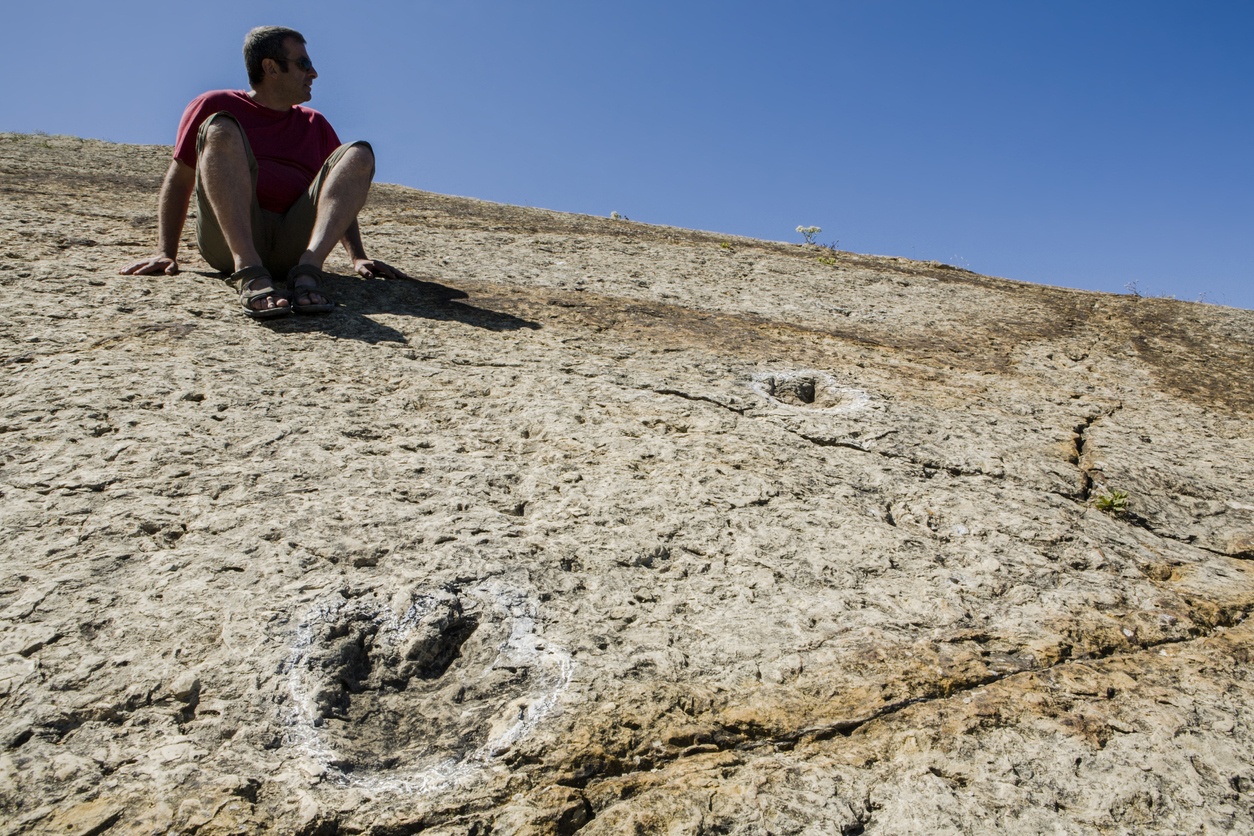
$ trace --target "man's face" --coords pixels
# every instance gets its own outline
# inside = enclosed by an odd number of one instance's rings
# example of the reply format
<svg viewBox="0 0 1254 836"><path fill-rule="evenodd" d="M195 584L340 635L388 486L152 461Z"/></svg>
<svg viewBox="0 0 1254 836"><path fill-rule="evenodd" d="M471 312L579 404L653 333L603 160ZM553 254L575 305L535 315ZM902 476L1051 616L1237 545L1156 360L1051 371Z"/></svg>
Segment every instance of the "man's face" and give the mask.
<svg viewBox="0 0 1254 836"><path fill-rule="evenodd" d="M300 104L308 101L312 98L311 89L313 81L318 75L309 59L305 45L294 39L289 38L284 41L284 50L287 60L278 64L280 72L269 79L274 91L283 94L283 98L294 104ZM301 69L302 64L309 69Z"/></svg>

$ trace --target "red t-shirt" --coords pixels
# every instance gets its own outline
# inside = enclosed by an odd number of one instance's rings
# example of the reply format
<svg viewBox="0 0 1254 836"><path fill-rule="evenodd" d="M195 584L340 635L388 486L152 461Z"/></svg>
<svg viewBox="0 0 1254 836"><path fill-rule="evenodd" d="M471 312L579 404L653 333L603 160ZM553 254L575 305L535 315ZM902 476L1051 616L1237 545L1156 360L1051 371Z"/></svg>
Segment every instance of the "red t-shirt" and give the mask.
<svg viewBox="0 0 1254 836"><path fill-rule="evenodd" d="M309 186L330 154L341 144L328 120L316 111L302 106L295 106L286 111L276 111L256 103L243 91L209 91L194 99L185 110L179 125L174 154L175 158L194 168L196 164L196 144L199 128L207 117L222 111L230 112L242 126L258 164L257 196L262 209L284 213Z"/></svg>

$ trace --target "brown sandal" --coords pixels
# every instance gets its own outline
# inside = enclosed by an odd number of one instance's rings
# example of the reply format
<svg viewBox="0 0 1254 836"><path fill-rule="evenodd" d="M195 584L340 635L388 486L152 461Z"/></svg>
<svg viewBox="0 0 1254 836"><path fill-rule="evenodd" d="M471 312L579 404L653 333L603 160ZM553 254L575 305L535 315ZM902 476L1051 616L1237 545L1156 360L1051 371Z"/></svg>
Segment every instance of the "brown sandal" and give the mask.
<svg viewBox="0 0 1254 836"><path fill-rule="evenodd" d="M288 278L291 285L292 301L292 309L299 314L318 314L329 313L335 309L336 303L318 286L325 278L323 271L311 265L305 264L298 264L289 271ZM300 304L296 301L301 297L311 298L311 293L316 293L324 298L326 302L318 303ZM308 277L314 280L313 284L298 285L297 280L302 277Z"/></svg>
<svg viewBox="0 0 1254 836"><path fill-rule="evenodd" d="M289 315L292 311L291 305L260 309L254 308L252 303L257 300L272 297L276 299L287 298L273 287L273 280L266 268L262 266L246 267L233 274L230 279L236 283L240 294L240 302L247 316L257 319L269 319ZM264 280L264 287L252 287L259 280Z"/></svg>

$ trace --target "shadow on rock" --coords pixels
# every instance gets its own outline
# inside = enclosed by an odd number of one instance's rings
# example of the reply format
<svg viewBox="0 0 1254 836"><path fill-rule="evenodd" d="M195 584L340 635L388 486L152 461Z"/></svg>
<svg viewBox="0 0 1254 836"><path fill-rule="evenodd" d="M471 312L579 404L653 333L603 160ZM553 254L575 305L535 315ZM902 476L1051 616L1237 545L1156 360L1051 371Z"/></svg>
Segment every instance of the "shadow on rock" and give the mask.
<svg viewBox="0 0 1254 836"><path fill-rule="evenodd" d="M470 298L465 291L435 282L417 279L402 280L372 279L328 273L323 289L341 306L329 316L291 316L257 322L282 333L320 331L339 338L353 339L372 344L387 342L405 344L409 340L401 331L370 319L369 314L387 314L418 317L440 321L454 321L493 331L505 331L541 328L538 323L459 301ZM222 274L202 272L203 276L223 279Z"/></svg>
<svg viewBox="0 0 1254 836"><path fill-rule="evenodd" d="M386 343L408 344L408 339L402 332L363 316L350 306L340 308L330 314L322 316L310 316L294 315L270 321L264 323L283 333L304 333L318 331L342 339L352 339L371 344Z"/></svg>
<svg viewBox="0 0 1254 836"><path fill-rule="evenodd" d="M359 320L370 314L387 314L418 317L441 321L453 321L493 331L504 331L539 328L540 324L508 314L480 307L461 301L470 298L465 291L435 282L418 279L403 280L371 279L333 275L327 288L343 306L325 328L341 336L378 341L377 332L386 331L396 335L395 339L404 340L400 333L369 320L368 337L342 331L346 313L350 319Z"/></svg>

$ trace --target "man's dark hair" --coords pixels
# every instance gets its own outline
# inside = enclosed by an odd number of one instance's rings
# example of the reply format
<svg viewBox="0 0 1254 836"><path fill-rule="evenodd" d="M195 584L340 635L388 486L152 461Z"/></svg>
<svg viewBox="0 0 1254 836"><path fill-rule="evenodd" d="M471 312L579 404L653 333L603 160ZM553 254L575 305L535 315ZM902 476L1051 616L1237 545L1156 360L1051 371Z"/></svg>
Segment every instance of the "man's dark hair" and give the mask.
<svg viewBox="0 0 1254 836"><path fill-rule="evenodd" d="M264 80L263 59L268 58L284 62L287 57L284 43L289 38L305 44L305 39L300 33L290 28L274 26L262 26L253 29L247 33L244 42L243 51L250 84L255 85Z"/></svg>

